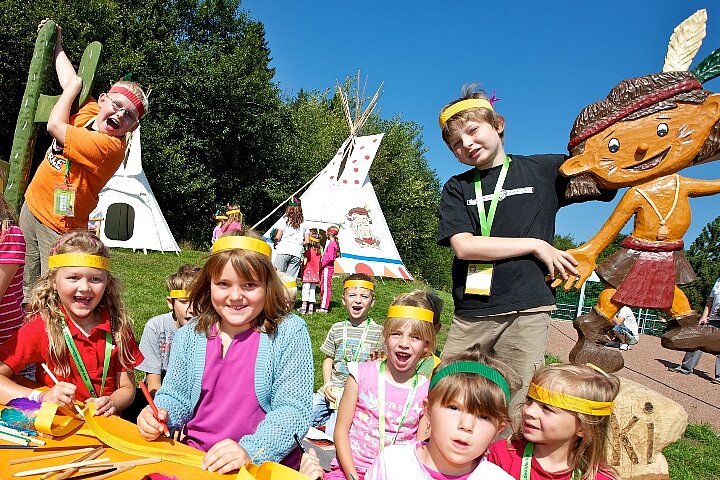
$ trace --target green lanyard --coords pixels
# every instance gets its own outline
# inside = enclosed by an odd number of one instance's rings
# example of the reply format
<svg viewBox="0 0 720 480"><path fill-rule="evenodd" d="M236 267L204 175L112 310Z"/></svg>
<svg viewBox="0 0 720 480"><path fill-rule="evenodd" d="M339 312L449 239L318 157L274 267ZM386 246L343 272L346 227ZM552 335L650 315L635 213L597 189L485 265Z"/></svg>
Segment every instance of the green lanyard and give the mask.
<svg viewBox="0 0 720 480"><path fill-rule="evenodd" d="M360 342L355 352L355 357L352 361L357 362L359 361L360 354L368 333L371 319L368 318L360 340ZM343 325L343 335L342 352L343 358L346 363L350 361L347 355L346 349L347 345L347 325L349 324L349 320L346 319Z"/></svg>
<svg viewBox="0 0 720 480"><path fill-rule="evenodd" d="M493 222L502 187L506 178L509 167L509 157L506 155L503 161L503 165L492 196L490 207L486 215L483 198L482 187L480 176L480 171L476 169L474 173L474 183L476 195L476 201L480 222L482 236L490 236L491 229Z"/></svg>
<svg viewBox="0 0 720 480"><path fill-rule="evenodd" d="M530 480L531 464L533 451L534 447L534 443L528 442L525 447L522 460L520 480ZM580 480L582 474L580 468L574 470L570 480Z"/></svg>
<svg viewBox="0 0 720 480"><path fill-rule="evenodd" d="M386 446L385 441L386 426L385 413L385 385L387 380L385 375L386 363L387 360L383 360L380 364L378 378L378 400L379 422L379 429L380 451L382 452ZM391 441L390 445L394 444L401 429L405 421L405 418L415 397L418 383L418 374L416 371L413 377L412 386L405 403L398 425L395 435Z"/></svg>
<svg viewBox="0 0 720 480"><path fill-rule="evenodd" d="M74 342L70 333L64 314L61 311L61 320L64 338L70 352L72 358L80 375L92 398L97 398L99 397L93 386L87 370ZM106 332L106 340L105 354L100 392L102 394L107 377L112 349L112 336L110 332Z"/></svg>

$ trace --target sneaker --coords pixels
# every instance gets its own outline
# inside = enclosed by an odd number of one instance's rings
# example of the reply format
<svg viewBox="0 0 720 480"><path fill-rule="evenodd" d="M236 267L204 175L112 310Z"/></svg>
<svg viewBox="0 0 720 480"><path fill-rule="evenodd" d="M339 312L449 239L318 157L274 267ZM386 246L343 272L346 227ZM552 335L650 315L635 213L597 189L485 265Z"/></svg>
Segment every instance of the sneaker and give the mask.
<svg viewBox="0 0 720 480"><path fill-rule="evenodd" d="M624 343L619 346L619 349L625 351L629 350L629 345L625 343Z"/></svg>
<svg viewBox="0 0 720 480"><path fill-rule="evenodd" d="M620 343L616 341L609 341L605 343L605 346L612 348L618 348L620 347Z"/></svg>
<svg viewBox="0 0 720 480"><path fill-rule="evenodd" d="M669 371L676 373L682 373L680 374L688 375L692 372L685 369L680 365L676 366L678 367L672 368L668 368Z"/></svg>

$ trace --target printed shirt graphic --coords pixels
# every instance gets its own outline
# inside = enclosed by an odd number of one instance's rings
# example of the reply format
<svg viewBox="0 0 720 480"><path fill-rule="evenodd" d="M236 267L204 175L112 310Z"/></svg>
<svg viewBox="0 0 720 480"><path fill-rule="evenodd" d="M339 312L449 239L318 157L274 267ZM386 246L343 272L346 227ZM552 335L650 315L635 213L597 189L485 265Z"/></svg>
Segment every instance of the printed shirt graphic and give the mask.
<svg viewBox="0 0 720 480"><path fill-rule="evenodd" d="M361 342L366 323L364 322L358 326L354 326L348 322L337 322L329 330L325 340L320 349L322 353L333 358L333 368L331 374L331 380L335 387L344 388L349 373L347 364L352 361L364 362L368 359L371 352L382 349L382 326L370 319L368 331L362 344ZM344 342L343 338L345 327L347 331L347 338Z"/></svg>

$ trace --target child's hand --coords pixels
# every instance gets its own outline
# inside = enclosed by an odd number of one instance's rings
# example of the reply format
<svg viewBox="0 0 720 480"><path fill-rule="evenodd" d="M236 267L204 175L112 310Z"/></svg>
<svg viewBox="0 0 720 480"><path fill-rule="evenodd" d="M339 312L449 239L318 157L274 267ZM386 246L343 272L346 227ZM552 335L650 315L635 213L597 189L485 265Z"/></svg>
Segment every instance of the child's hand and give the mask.
<svg viewBox="0 0 720 480"><path fill-rule="evenodd" d="M205 456L201 464L201 468L212 472L217 471L223 474L240 468L251 460L248 454L235 440L227 438L212 446Z"/></svg>
<svg viewBox="0 0 720 480"><path fill-rule="evenodd" d="M97 398L92 398L87 401L95 402L95 415L98 416L98 415L109 416L116 414L116 408L110 396L104 396Z"/></svg>
<svg viewBox="0 0 720 480"><path fill-rule="evenodd" d="M324 395L327 401L331 404L335 403L337 399L337 398L330 382L329 384L326 384L323 390Z"/></svg>
<svg viewBox="0 0 720 480"><path fill-rule="evenodd" d="M544 263L548 271L550 277L554 278L558 273L564 281L568 279L569 274L576 275L579 273L575 267L579 264L570 253L557 249L548 243L539 239L533 253L540 261Z"/></svg>
<svg viewBox="0 0 720 480"><path fill-rule="evenodd" d="M41 398L43 402L48 402L63 406L67 406L71 409L73 408L75 395L77 387L70 383L64 382L60 382L48 390L42 393Z"/></svg>
<svg viewBox="0 0 720 480"><path fill-rule="evenodd" d="M152 441L159 437L164 430L168 415L166 409L158 408L157 420L154 416L151 409L148 405L140 413L137 419L137 424L139 433L145 440Z"/></svg>
<svg viewBox="0 0 720 480"><path fill-rule="evenodd" d="M310 448L308 452L303 454L299 471L302 474L314 480L323 478L324 471L320 464L319 459L314 449Z"/></svg>

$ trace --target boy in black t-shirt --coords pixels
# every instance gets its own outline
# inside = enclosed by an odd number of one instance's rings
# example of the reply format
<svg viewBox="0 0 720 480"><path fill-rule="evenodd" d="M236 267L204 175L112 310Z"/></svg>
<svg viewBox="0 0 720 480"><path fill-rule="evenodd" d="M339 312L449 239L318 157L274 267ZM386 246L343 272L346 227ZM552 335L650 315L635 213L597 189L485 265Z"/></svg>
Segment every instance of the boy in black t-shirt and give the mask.
<svg viewBox="0 0 720 480"><path fill-rule="evenodd" d="M443 358L457 354L478 343L516 371L523 380L523 386L513 399L512 404L522 402L535 367L543 363L551 311L555 309L555 295L547 282L557 276L564 278L576 274L576 261L571 255L552 246L555 230L555 214L565 204L564 193L567 181L559 175L559 166L568 158L562 155L506 156L503 144L505 123L483 92L474 91L472 86L464 90L463 97L447 105L439 115L443 139L460 162L473 168L448 180L443 189L439 222L438 245L452 247L455 253L452 270L455 315L443 353Z"/></svg>

